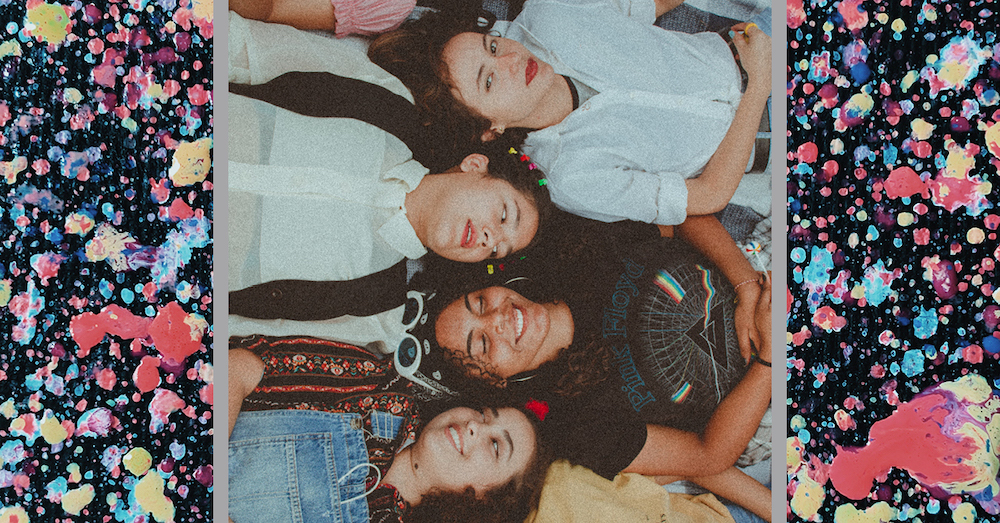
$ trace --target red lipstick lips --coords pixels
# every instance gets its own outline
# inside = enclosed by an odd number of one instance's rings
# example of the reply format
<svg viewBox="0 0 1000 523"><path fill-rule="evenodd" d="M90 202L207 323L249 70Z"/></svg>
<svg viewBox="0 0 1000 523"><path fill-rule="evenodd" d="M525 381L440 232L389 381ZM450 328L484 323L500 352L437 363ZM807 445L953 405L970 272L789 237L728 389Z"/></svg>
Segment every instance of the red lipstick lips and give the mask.
<svg viewBox="0 0 1000 523"><path fill-rule="evenodd" d="M538 70L538 65L536 61L530 58L529 57L526 67L525 73L526 81L526 85L530 85Z"/></svg>
<svg viewBox="0 0 1000 523"><path fill-rule="evenodd" d="M468 248L474 246L477 235L472 225L471 220L469 220L466 227L463 231L460 244L462 248Z"/></svg>

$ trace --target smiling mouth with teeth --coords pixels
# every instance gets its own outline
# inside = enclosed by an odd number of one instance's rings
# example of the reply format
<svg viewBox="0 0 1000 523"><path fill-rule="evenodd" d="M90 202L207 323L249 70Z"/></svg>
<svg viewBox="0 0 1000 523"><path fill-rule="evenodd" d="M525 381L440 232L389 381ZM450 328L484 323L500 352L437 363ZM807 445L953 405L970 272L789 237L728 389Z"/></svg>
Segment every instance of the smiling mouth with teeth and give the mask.
<svg viewBox="0 0 1000 523"><path fill-rule="evenodd" d="M455 447L460 453L460 454L464 454L462 447L461 439L458 430L454 426L450 426L448 430L449 430L449 434Z"/></svg>
<svg viewBox="0 0 1000 523"><path fill-rule="evenodd" d="M523 313L521 309L517 307L514 307L514 314L516 322L515 331L515 342L519 341L519 340L523 333L524 322Z"/></svg>

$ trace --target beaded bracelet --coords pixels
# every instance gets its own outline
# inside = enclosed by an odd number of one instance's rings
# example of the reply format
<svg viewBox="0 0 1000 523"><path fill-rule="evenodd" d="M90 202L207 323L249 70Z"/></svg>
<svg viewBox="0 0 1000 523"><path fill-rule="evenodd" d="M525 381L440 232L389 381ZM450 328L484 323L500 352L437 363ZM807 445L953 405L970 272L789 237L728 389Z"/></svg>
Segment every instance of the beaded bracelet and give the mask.
<svg viewBox="0 0 1000 523"><path fill-rule="evenodd" d="M742 286L749 283L759 282L759 276L758 278L750 279L741 282L734 286L733 289L735 291L739 289Z"/></svg>
<svg viewBox="0 0 1000 523"><path fill-rule="evenodd" d="M750 362L753 363L755 362L760 364L769 368L771 368L771 363L767 361L762 359L758 354L755 353L751 355Z"/></svg>

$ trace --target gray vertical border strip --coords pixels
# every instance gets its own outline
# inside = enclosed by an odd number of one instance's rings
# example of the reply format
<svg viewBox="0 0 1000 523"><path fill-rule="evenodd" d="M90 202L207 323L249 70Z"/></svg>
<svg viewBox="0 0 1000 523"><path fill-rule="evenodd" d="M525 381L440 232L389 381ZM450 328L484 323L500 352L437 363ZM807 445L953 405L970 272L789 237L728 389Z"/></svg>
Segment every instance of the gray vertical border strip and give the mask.
<svg viewBox="0 0 1000 523"><path fill-rule="evenodd" d="M214 214L213 299L215 324L213 346L214 350L213 447L214 496L213 511L218 522L228 522L228 294L227 281L228 267L228 163L229 134L228 129L228 36L229 30L228 1L215 1L214 6L214 42L213 75L214 82L213 103L214 142L213 159L214 186L213 195Z"/></svg>
<svg viewBox="0 0 1000 523"><path fill-rule="evenodd" d="M787 293L786 270L787 233L786 190L787 109L786 104L786 71L787 27L786 2L773 0L772 5L772 136L771 144L772 176L772 365L772 522L785 521L786 476L783 447L785 439L787 392L785 384L786 354L786 318L781 306Z"/></svg>

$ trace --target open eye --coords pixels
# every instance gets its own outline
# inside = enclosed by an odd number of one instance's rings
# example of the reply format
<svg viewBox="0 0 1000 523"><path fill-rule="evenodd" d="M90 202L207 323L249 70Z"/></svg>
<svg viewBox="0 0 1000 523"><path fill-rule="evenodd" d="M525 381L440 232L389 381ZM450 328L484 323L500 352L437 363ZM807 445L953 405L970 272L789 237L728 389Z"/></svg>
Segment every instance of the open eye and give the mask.
<svg viewBox="0 0 1000 523"><path fill-rule="evenodd" d="M507 206L505 203L501 214L501 223L505 223L507 218Z"/></svg>
<svg viewBox="0 0 1000 523"><path fill-rule="evenodd" d="M489 46L491 54L496 55L498 46L496 40L490 42L490 46Z"/></svg>
<svg viewBox="0 0 1000 523"><path fill-rule="evenodd" d="M487 78L485 82L485 87L487 91L489 91L492 85L493 81L493 76L491 73Z"/></svg>
<svg viewBox="0 0 1000 523"><path fill-rule="evenodd" d="M493 441L492 439L492 445L494 450L495 456L495 458L499 459L499 445L498 440L494 439Z"/></svg>
<svg viewBox="0 0 1000 523"><path fill-rule="evenodd" d="M497 258L498 256L498 246L496 246L492 249L490 257L493 258Z"/></svg>

